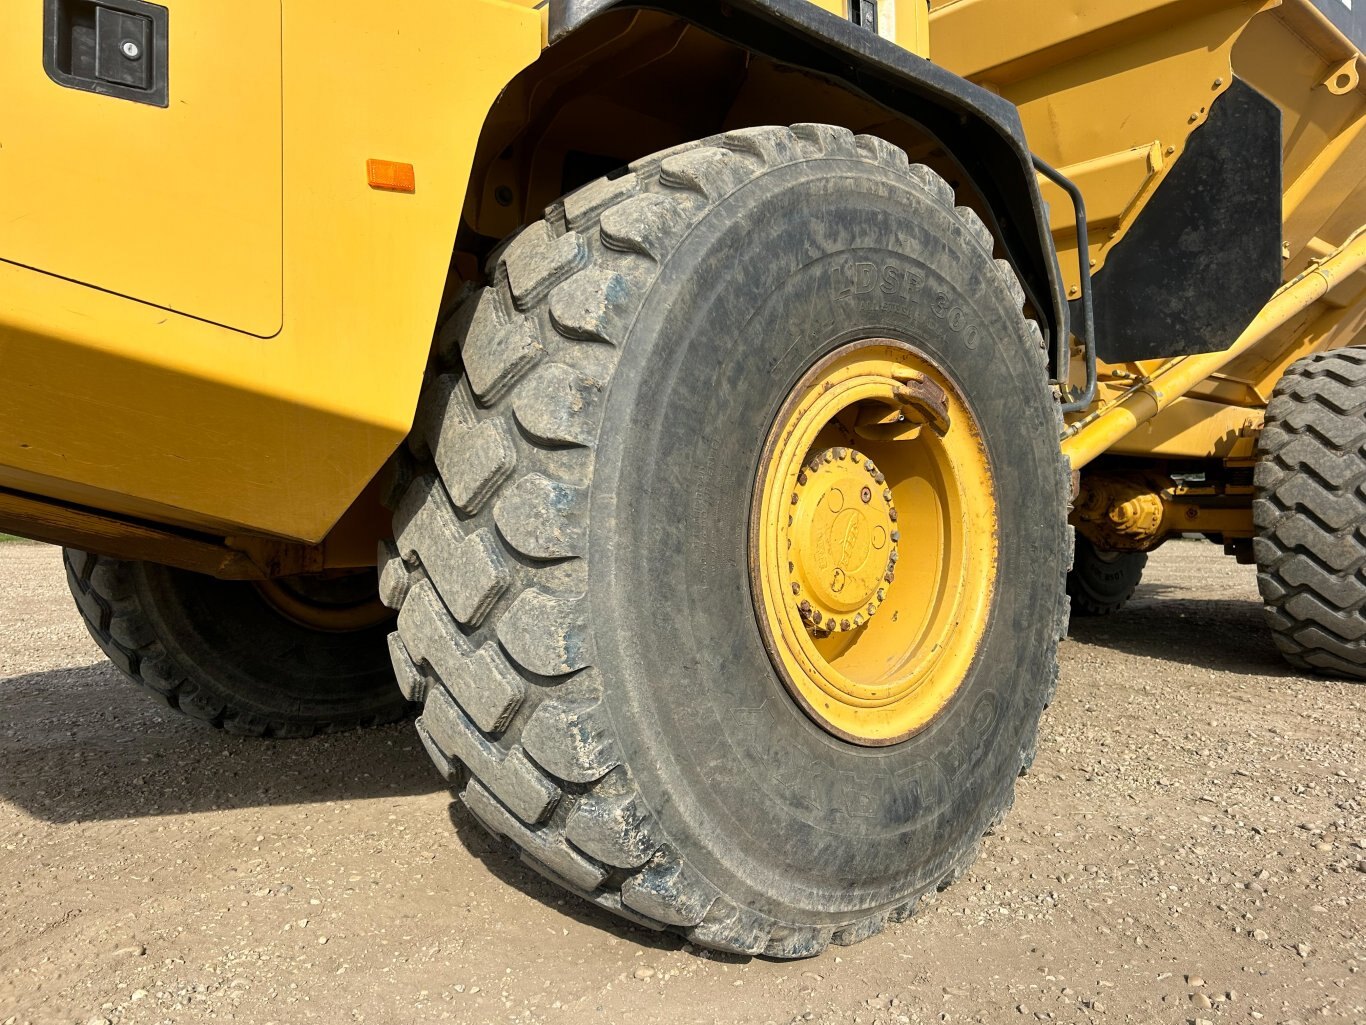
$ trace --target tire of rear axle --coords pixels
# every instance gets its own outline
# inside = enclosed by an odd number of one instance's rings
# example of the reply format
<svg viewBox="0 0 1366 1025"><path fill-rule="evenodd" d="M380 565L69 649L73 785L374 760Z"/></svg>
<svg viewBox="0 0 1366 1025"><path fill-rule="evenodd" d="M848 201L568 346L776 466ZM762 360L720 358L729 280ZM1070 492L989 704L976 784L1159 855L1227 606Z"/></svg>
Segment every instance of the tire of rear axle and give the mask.
<svg viewBox="0 0 1366 1025"><path fill-rule="evenodd" d="M1127 603L1140 583L1147 560L1147 554L1142 552L1109 552L1100 550L1083 535L1078 534L1075 540L1075 555L1072 568L1067 577L1067 591L1071 601L1072 614L1079 616L1102 616L1115 613Z"/></svg>
<svg viewBox="0 0 1366 1025"><path fill-rule="evenodd" d="M167 707L230 733L267 738L296 738L398 721L413 708L396 685L385 641L392 624L381 621L357 630L315 630L281 614L251 582L222 580L146 562L123 560L66 548L64 560L69 587L91 637L125 676Z"/></svg>
<svg viewBox="0 0 1366 1025"><path fill-rule="evenodd" d="M1266 619L1277 647L1292 666L1357 679L1366 678L1366 347L1350 347L1306 356L1290 366L1275 387L1258 444L1253 547Z"/></svg>
<svg viewBox="0 0 1366 1025"><path fill-rule="evenodd" d="M993 259L991 234L939 176L884 141L821 125L742 130L661 153L566 197L494 256L488 286L470 298L439 336L443 369L428 379L411 445L419 467L397 510L394 548L381 576L381 595L402 612L390 644L405 692L425 705L417 728L432 757L478 822L517 846L526 864L591 902L649 928L677 930L702 947L794 958L863 939L909 914L920 896L955 879L1012 800L1014 780L1034 757L1038 720L1056 685L1056 644L1065 630L1069 479L1058 446L1060 420L1037 327L1022 314L1023 293L1007 264ZM858 336L911 339L943 365L975 408L998 488L1000 570L984 640L955 698L920 734L890 747L858 747L826 733L791 701L761 642L746 565L748 514L764 439L790 387L824 353ZM926 293L900 302L900 277L845 273L858 264L916 269Z"/></svg>

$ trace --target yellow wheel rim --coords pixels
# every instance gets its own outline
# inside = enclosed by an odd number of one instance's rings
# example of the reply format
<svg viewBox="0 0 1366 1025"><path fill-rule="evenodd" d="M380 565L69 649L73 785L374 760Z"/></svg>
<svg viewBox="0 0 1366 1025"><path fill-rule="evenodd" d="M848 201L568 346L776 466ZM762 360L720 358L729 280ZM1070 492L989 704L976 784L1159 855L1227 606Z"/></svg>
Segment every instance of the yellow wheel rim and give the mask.
<svg viewBox="0 0 1366 1025"><path fill-rule="evenodd" d="M344 633L366 629L395 618L393 611L384 606L374 591L374 571L337 571L303 576L267 579L254 582L257 591L269 606L286 618L304 627L325 632Z"/></svg>
<svg viewBox="0 0 1366 1025"><path fill-rule="evenodd" d="M757 616L771 658L794 700L822 727L847 741L874 746L898 743L925 727L948 702L966 676L986 628L997 558L997 516L989 464L971 408L947 377L928 358L909 345L887 338L850 343L821 361L802 378L779 413L766 443L751 514L750 566Z"/></svg>

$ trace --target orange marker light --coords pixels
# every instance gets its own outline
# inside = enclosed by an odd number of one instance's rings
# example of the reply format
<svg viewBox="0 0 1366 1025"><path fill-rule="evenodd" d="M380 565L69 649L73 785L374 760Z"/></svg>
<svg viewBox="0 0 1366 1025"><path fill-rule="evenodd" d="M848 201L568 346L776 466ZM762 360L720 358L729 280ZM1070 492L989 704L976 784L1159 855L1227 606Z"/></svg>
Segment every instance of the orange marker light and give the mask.
<svg viewBox="0 0 1366 1025"><path fill-rule="evenodd" d="M408 193L415 193L415 172L412 164L372 158L367 160L367 176L370 187L381 190Z"/></svg>

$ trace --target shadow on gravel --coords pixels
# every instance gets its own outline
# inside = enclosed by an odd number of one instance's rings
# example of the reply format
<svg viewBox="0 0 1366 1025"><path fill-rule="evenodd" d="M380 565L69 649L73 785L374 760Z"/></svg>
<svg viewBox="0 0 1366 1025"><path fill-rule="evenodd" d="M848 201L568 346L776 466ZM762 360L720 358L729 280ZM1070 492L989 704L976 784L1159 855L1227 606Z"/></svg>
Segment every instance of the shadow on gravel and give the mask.
<svg viewBox="0 0 1366 1025"><path fill-rule="evenodd" d="M1129 654L1225 672L1283 677L1299 675L1284 662L1269 635L1260 602L1245 600L1168 598L1166 592L1181 593L1183 589L1159 584L1141 584L1130 603L1114 615L1099 617L1072 616L1069 634L1072 641L1121 651Z"/></svg>
<svg viewBox="0 0 1366 1025"><path fill-rule="evenodd" d="M55 670L0 680L0 798L45 821L60 823L181 814L214 810L404 796L437 792L444 788L410 723L301 740L271 741L231 736L162 707L124 680L108 662Z"/></svg>

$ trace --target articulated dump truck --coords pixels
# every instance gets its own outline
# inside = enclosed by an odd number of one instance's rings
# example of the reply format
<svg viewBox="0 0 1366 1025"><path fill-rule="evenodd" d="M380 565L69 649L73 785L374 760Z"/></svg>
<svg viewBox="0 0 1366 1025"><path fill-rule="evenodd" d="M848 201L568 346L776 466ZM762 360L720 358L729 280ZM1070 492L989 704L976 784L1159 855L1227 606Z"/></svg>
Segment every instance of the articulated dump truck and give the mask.
<svg viewBox="0 0 1366 1025"><path fill-rule="evenodd" d="M95 640L128 677L170 707L230 732L285 739L408 717L460 805L455 822L501 836L537 871L601 909L719 950L788 959L872 936L962 873L1032 761L1070 613L1113 613L1136 587L1148 552L1175 535L1202 534L1257 570L1269 630L1295 667L1366 677L1366 6L1334 0L419 0L378 6L358 0L11 0L0 60L0 529L63 546L71 590Z"/></svg>

